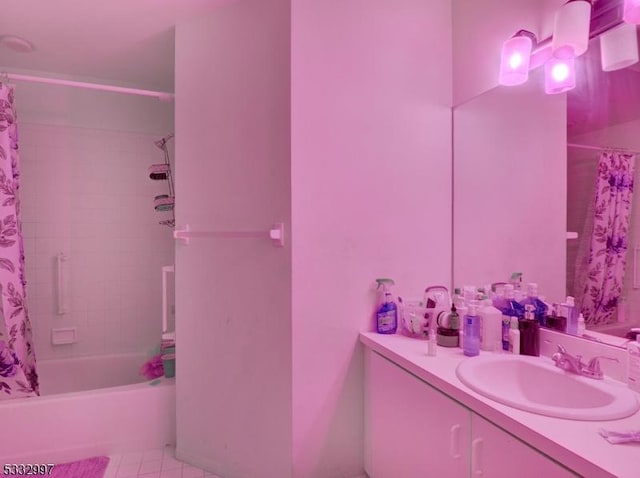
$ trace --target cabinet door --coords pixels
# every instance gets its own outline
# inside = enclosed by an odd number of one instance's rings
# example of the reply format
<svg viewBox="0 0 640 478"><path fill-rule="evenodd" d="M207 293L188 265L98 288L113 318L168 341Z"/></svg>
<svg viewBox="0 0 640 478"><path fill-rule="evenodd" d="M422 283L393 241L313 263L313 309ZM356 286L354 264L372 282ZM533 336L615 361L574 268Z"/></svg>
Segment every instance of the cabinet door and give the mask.
<svg viewBox="0 0 640 478"><path fill-rule="evenodd" d="M469 411L429 385L374 352L367 350L365 380L365 468L370 478L427 478L431 477L446 478L460 478L468 476L468 444L470 417Z"/></svg>
<svg viewBox="0 0 640 478"><path fill-rule="evenodd" d="M567 469L511 435L502 430L478 415L472 413L471 426L471 478L485 477L498 478L538 478L542 477L565 478L574 478L578 476Z"/></svg>

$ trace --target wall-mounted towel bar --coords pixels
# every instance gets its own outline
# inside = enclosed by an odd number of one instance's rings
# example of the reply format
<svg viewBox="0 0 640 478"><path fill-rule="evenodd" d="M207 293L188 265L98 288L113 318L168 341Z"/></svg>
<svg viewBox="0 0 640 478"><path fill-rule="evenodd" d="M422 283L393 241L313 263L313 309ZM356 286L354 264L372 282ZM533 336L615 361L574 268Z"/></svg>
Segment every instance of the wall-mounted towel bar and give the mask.
<svg viewBox="0 0 640 478"><path fill-rule="evenodd" d="M57 290L57 296L58 314L62 315L66 314L68 310L67 303L68 284L67 275L68 275L67 266L68 257L65 253L61 252L56 255Z"/></svg>
<svg viewBox="0 0 640 478"><path fill-rule="evenodd" d="M245 238L261 238L270 239L274 247L280 247L284 246L284 227L283 223L277 223L272 226L270 230L266 231L191 231L188 224L182 228L174 230L173 235L174 239L181 240L183 245L188 245L191 238L215 238L222 239Z"/></svg>

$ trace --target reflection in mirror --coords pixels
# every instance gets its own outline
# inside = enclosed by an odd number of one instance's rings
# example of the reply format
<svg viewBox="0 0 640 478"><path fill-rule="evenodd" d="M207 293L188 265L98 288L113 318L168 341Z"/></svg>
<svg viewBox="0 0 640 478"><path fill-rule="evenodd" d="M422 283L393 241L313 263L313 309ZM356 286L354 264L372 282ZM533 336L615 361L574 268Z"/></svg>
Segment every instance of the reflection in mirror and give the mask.
<svg viewBox="0 0 640 478"><path fill-rule="evenodd" d="M469 284L481 285L508 280L513 272L524 272L523 282L538 282L539 293L551 302L563 300L565 291L566 215L565 211L566 171L566 95L548 95L544 93L544 72L540 69L532 72L529 82L521 86L496 88L454 108L454 259L453 276L456 287Z"/></svg>
<svg viewBox="0 0 640 478"><path fill-rule="evenodd" d="M638 197L633 195L633 180L637 173L634 166L635 156L640 147L640 66L636 63L621 70L604 72L601 60L601 41L597 38L590 41L589 52L578 60L577 67L580 80L576 89L567 94L567 132L568 138L567 161L567 225L569 230L577 233L577 238L567 241L567 293L574 295L585 317L588 329L620 337L631 336L630 331L640 325L635 313L640 307L640 298L636 257L639 249L636 245L640 231L640 223Z"/></svg>
<svg viewBox="0 0 640 478"><path fill-rule="evenodd" d="M633 321L640 306L640 279L636 271L640 236L640 198L632 196L629 186L620 206L630 206L629 225L610 239L601 224L602 206L596 206L595 195L600 157L628 161L626 173L618 176L616 189L625 189L634 170L630 154L640 151L640 68L637 63L620 71L602 72L599 40L593 38L586 54L577 60L577 87L566 95L545 95L542 68L534 70L528 83L521 86L495 88L454 109L454 285L461 286L468 284L479 285L508 280L513 271L524 272L523 282L538 282L540 295L549 303L564 301L566 295L574 295L588 318L586 338L604 341L613 345L625 345L628 331L640 324ZM588 269L593 235L595 246L610 246L616 257L625 258L612 267L613 261L597 255L591 264L608 277L607 286L598 290L592 281L598 274ZM623 215L623 209L616 209L610 222L616 225Z"/></svg>

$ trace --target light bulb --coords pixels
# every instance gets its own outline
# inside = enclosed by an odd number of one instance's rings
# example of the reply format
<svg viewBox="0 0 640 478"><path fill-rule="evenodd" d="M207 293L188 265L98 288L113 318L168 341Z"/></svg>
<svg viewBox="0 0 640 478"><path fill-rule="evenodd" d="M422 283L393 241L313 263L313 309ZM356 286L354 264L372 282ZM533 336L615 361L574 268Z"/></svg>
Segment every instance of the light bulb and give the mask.
<svg viewBox="0 0 640 478"><path fill-rule="evenodd" d="M502 49L499 84L509 86L518 85L527 81L529 72L529 64L531 52L533 45L532 39L528 36L520 35L516 35L505 42Z"/></svg>
<svg viewBox="0 0 640 478"><path fill-rule="evenodd" d="M576 84L575 71L575 63L573 59L562 59L550 58L545 64L545 90L547 94L556 94L565 92L574 88Z"/></svg>
<svg viewBox="0 0 640 478"><path fill-rule="evenodd" d="M569 75L569 68L566 63L563 62L553 65L552 70L552 76L555 82L560 82L565 81Z"/></svg>

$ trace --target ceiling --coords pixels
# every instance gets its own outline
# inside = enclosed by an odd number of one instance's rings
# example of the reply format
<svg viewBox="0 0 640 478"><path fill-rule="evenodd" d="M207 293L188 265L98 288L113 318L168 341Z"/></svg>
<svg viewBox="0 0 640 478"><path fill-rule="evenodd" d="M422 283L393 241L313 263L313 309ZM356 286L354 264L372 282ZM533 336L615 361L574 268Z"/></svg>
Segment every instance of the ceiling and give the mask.
<svg viewBox="0 0 640 478"><path fill-rule="evenodd" d="M590 41L588 52L576 61L577 87L573 90L569 91L567 97L568 133L569 137L603 129L610 126L640 119L640 62L625 69L609 72L604 72L601 66L600 43L597 37Z"/></svg>
<svg viewBox="0 0 640 478"><path fill-rule="evenodd" d="M4 0L0 9L0 35L17 35L31 42L36 47L33 53L18 53L0 45L0 71L13 72L28 70L63 75L70 75L78 79L99 79L112 84L165 91L174 91L174 24L196 17L222 4L225 0L113 0L109 1L87 0Z"/></svg>

